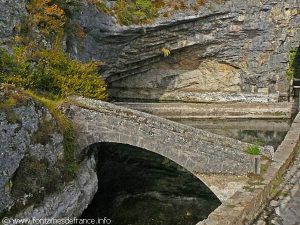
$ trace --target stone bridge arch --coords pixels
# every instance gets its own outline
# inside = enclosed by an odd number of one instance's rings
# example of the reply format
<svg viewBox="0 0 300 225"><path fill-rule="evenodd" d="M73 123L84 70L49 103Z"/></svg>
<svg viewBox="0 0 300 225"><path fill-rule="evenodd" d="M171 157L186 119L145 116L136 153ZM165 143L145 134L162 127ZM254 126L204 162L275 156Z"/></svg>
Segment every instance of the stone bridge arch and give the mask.
<svg viewBox="0 0 300 225"><path fill-rule="evenodd" d="M189 168L191 168L186 165L180 164L179 161L175 161L169 157L155 151L152 151L148 149L143 148L140 146L129 144L129 142L118 142L118 138L117 140L116 138L114 142L111 138L111 141L107 141L108 139L105 139L106 141L94 142L92 140L91 144L84 145L80 145L86 147L80 147L81 154L85 155L90 155L94 150L94 146L100 145L103 144L115 144L128 145L134 147L136 147L143 151L149 151L155 154L157 154L167 159L180 166L192 174L200 180L220 201L223 201L228 198L227 195L224 199L224 194L210 185L209 179L206 178L205 174L200 174L200 175L196 172L189 169ZM224 190L225 194L229 190ZM101 151L97 153L101 155Z"/></svg>
<svg viewBox="0 0 300 225"><path fill-rule="evenodd" d="M157 153L175 162L194 174L221 174L240 174L255 173L255 157L247 154L243 151L248 145L234 139L224 137L202 130L197 129L148 114L118 106L106 102L78 97L74 99L75 103L64 107L63 111L72 121L75 125L78 133L78 141L81 150L95 143L108 142L118 143L131 145Z"/></svg>
<svg viewBox="0 0 300 225"><path fill-rule="evenodd" d="M194 221L195 224L204 218L202 213L198 211L196 202L200 199L206 199L200 205L209 209L208 211L204 210L205 217L207 216L222 204L222 202L218 195L204 182L196 176L174 162L165 158L161 155L153 152L128 145L109 142L102 142L93 144L84 150L89 156L93 158L96 163L98 183L98 192L94 195L94 199L90 203L86 211L96 208L102 204L107 209L114 208L114 202L118 202L119 207L124 200L118 201L112 199L103 203L101 196L117 196L117 199L120 199L120 195L126 198L132 194L134 196L141 196L145 195L157 198L157 196L168 196L172 199L178 199L188 197L189 201L193 202L193 206L197 211L198 221ZM84 212L82 218L89 218ZM155 203L158 208L160 207L160 203ZM175 201L173 207L177 208ZM166 203L171 200L165 199ZM187 211L183 210L184 216ZM179 215L183 212L180 209ZM106 215L105 211L100 212ZM164 211L164 207L160 209ZM140 207L143 211L143 206ZM148 200L144 199L143 202Z"/></svg>
<svg viewBox="0 0 300 225"><path fill-rule="evenodd" d="M151 156L155 157L155 155L157 155L164 159L166 159L170 160L173 165L176 165L182 168L191 175L192 175L202 183L212 194L221 201L222 199L223 201L222 196L219 196L219 192L214 190L215 189L211 189L210 185L206 182L206 179L202 179L204 178L200 176L200 177L190 171L184 167L185 166L180 165L169 158L162 155L158 153L150 151L146 149L139 147L127 144L114 142L99 142L95 143L86 147L84 153L89 154L87 155L92 155L95 157L95 153L99 155L96 157L100 156L101 159L101 147L102 149L103 145L108 145L108 146L117 144L120 148L120 146L123 147L127 146L137 148L141 151L147 152L151 152ZM131 149L134 153L132 154L136 154L136 151ZM133 155L132 157L134 158L135 156ZM128 153L127 151L126 154Z"/></svg>

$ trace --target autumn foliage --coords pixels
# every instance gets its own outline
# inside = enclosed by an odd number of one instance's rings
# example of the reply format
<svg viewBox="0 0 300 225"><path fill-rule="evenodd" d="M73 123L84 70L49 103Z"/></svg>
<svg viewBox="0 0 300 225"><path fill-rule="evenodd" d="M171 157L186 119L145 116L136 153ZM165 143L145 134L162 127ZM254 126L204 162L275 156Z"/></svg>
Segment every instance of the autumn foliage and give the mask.
<svg viewBox="0 0 300 225"><path fill-rule="evenodd" d="M101 78L98 72L101 63L92 61L84 63L72 58L62 50L62 41L64 34L64 29L68 19L64 10L55 0L29 0L27 7L29 14L22 25L20 35L15 37L16 42L10 55L5 49L0 49L0 82L3 82L39 92L51 96L65 97L71 95L77 95L104 100L107 96L105 83ZM74 27L74 32L79 34L80 38L84 38L84 32L80 26ZM65 1L59 1L61 5Z"/></svg>

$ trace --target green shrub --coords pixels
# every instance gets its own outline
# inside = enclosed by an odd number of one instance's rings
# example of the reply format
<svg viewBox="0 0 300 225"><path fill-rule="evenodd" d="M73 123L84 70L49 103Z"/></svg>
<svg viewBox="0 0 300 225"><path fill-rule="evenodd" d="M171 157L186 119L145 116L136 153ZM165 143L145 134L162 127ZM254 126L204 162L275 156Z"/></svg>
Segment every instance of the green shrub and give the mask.
<svg viewBox="0 0 300 225"><path fill-rule="evenodd" d="M18 43L24 44L28 46L35 47L45 46L45 40L49 46L49 44L54 45L56 42L60 42L63 35L64 30L67 20L65 12L61 7L52 0L28 0L26 6L28 14L23 20L20 29L21 30L20 35L16 37ZM60 2L67 2L64 0Z"/></svg>
<svg viewBox="0 0 300 225"><path fill-rule="evenodd" d="M0 104L0 111L5 111L10 110L15 106L16 106L17 103L15 99L11 98L6 99L5 101L1 101Z"/></svg>
<svg viewBox="0 0 300 225"><path fill-rule="evenodd" d="M299 49L295 48L294 48L290 51L289 56L289 65L286 73L289 80L293 80L292 79L297 76L296 75L300 73L300 53Z"/></svg>
<svg viewBox="0 0 300 225"><path fill-rule="evenodd" d="M260 155L261 153L259 146L255 144L256 145L251 145L247 147L246 152L251 155Z"/></svg>
<svg viewBox="0 0 300 225"><path fill-rule="evenodd" d="M35 90L44 93L61 97L65 97L71 95L81 95L86 97L105 100L107 96L105 82L100 77L98 73L98 63L94 62L83 63L71 58L61 50L54 49L48 50L37 50L32 52L28 51L26 47L15 48L11 56L3 50L0 53L0 61L1 82L4 82L28 89Z"/></svg>
<svg viewBox="0 0 300 225"><path fill-rule="evenodd" d="M20 120L19 119L16 114L14 110L13 110L16 105L17 105L17 101L14 98L10 97L8 99L2 100L0 102L0 112L5 112L6 116L6 120L10 123L16 123Z"/></svg>
<svg viewBox="0 0 300 225"><path fill-rule="evenodd" d="M164 57L168 57L171 53L170 49L164 47L164 48L161 49L162 53L163 53Z"/></svg>
<svg viewBox="0 0 300 225"><path fill-rule="evenodd" d="M5 74L7 73L11 73L14 67L14 61L13 57L9 54L8 53L5 49L0 48L0 81L2 84L2 80Z"/></svg>
<svg viewBox="0 0 300 225"><path fill-rule="evenodd" d="M153 4L151 0L137 0L133 1L127 0L117 0L116 6L115 9L117 17L120 23L126 25L139 24L148 23L158 15L157 9Z"/></svg>

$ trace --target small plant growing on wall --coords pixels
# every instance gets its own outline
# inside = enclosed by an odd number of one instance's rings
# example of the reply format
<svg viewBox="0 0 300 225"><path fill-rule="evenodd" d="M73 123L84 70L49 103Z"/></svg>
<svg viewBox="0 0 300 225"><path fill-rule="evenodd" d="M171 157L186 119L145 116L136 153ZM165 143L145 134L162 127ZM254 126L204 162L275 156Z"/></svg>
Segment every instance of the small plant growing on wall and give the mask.
<svg viewBox="0 0 300 225"><path fill-rule="evenodd" d="M252 145L251 145L247 147L246 152L251 155L260 155L261 153L259 146L256 144Z"/></svg>
<svg viewBox="0 0 300 225"><path fill-rule="evenodd" d="M166 49L165 47L161 49L162 53L163 53L164 57L168 57L171 53L171 52L167 47Z"/></svg>
<svg viewBox="0 0 300 225"><path fill-rule="evenodd" d="M286 71L288 79L291 80L298 75L300 71L300 50L298 48L294 48L290 50L289 55L289 62L287 72Z"/></svg>

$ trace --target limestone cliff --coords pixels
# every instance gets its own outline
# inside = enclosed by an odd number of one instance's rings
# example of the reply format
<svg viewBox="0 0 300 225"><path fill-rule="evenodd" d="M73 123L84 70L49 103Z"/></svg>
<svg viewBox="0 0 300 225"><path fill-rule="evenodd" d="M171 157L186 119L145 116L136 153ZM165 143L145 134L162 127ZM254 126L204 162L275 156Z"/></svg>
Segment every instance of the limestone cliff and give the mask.
<svg viewBox="0 0 300 225"><path fill-rule="evenodd" d="M78 7L71 12L70 16L74 29L68 32L65 39L66 50L76 57L84 61L94 59L103 61L102 73L109 84L110 96L119 99L127 99L206 102L244 101L260 102L277 101L286 98L289 92L289 81L286 76L289 51L293 48L299 47L300 35L299 29L300 19L299 12L300 8L298 0L275 1L267 0L245 0L210 1L195 10L188 7L165 17L165 8L160 9L160 16L150 24L130 26L120 26L114 17L103 12L89 1L80 0ZM8 44L12 36L18 32L20 22L26 13L25 1L21 1L1 0L0 5L0 43ZM115 2L106 0L105 4L113 10ZM164 57L163 49L170 50L171 55ZM185 1L187 6L194 1Z"/></svg>
<svg viewBox="0 0 300 225"><path fill-rule="evenodd" d="M300 22L299 9L299 1L293 0L282 1L278 0L245 0L228 0L221 3L208 3L197 10L187 10L176 13L168 18L161 17L151 24L139 26L119 26L114 18L101 12L94 6L87 4L82 4L78 13L74 16L74 20L84 32L80 39L67 41L69 50L75 56L83 60L95 59L104 61L107 65L103 67L103 72L110 87L109 90L112 97L124 99L166 100L203 102L222 101L250 101L259 102L278 101L281 96L286 96L289 91L289 82L286 76L286 71L288 67L288 54L291 49L299 46L300 37L299 26ZM163 48L170 50L172 55L165 57L162 52Z"/></svg>
<svg viewBox="0 0 300 225"><path fill-rule="evenodd" d="M63 136L59 130L56 120L47 109L29 97L17 91L6 91L0 90L0 218L3 216L10 216L22 218L51 218L54 214L58 217L73 216L79 216L91 200L97 189L97 176L95 170L95 163L93 157L84 160L78 165L78 169L75 175L71 176L66 173L66 164L64 160Z"/></svg>

